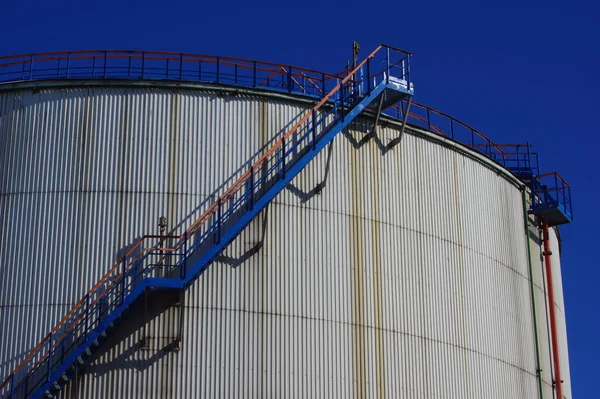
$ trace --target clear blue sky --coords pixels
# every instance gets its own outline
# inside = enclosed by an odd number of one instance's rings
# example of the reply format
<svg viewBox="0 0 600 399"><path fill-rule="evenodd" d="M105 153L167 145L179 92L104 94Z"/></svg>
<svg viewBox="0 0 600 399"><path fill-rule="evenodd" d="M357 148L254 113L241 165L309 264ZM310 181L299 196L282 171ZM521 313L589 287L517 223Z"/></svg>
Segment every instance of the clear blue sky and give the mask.
<svg viewBox="0 0 600 399"><path fill-rule="evenodd" d="M532 142L541 156L542 171L559 171L573 187L575 223L561 229L564 241L563 266L573 393L576 399L599 397L600 327L598 298L600 271L595 251L599 209L595 205L599 182L597 161L600 148L596 118L599 108L600 78L600 7L593 2L508 0L484 6L479 2L443 1L382 2L328 1L179 1L131 0L77 1L3 0L0 9L0 55L80 49L128 49L181 51L267 60L335 72L342 70L350 54L352 40L360 41L364 54L382 42L412 51L416 100L455 116L480 130L497 142Z"/></svg>

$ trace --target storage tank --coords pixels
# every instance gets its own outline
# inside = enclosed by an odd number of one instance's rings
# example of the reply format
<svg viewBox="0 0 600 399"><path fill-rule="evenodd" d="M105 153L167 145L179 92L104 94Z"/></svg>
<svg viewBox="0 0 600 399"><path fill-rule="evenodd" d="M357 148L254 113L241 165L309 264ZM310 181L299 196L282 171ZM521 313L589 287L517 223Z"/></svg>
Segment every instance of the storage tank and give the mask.
<svg viewBox="0 0 600 399"><path fill-rule="evenodd" d="M571 399L558 229L549 227L551 255L544 251L539 213L530 212L538 199L535 185L507 160L533 159L528 146L501 147L467 125L423 105L404 103L379 117L378 112L362 112L285 187L186 290L146 290L87 360L73 370L62 390L48 393L63 398L132 397L181 398L224 397L554 398L556 365L559 361L563 397ZM334 85L344 78L302 68L236 59L168 53L80 52L4 57L0 89L0 349L0 379L5 379L1 397L33 396L33 388L18 385L27 369L48 367L43 348L55 342L54 327L144 234L180 235ZM554 299L549 303L546 265L552 269ZM554 324L559 353L552 349ZM169 247L173 242L164 238L158 247ZM323 106L335 107L333 98Z"/></svg>

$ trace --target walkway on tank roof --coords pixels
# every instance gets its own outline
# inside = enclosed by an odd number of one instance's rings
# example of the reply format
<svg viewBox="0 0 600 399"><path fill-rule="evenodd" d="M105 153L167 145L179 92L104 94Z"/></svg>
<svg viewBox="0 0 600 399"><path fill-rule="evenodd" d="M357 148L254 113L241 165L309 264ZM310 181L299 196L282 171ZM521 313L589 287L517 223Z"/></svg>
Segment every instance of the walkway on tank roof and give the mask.
<svg viewBox="0 0 600 399"><path fill-rule="evenodd" d="M328 93L345 77L347 73L333 74L306 68L269 62L229 57L185 53L117 50L83 50L79 51L36 53L0 57L0 89L3 84L33 81L80 80L90 79L99 80L140 80L200 83L239 87L298 95L314 99L321 99ZM406 100L385 109L384 115L402 121L406 110L408 123L453 140L482 154L509 170L525 183L530 184L538 177L548 181L549 190L544 186L544 192L555 197L555 202L564 206L570 222L572 211L570 187L558 173L539 175L538 154L530 151L531 144L501 144L495 143L478 130L461 121L435 109L413 101L407 107ZM376 77L376 71L365 71L366 75ZM531 188L537 194L538 188Z"/></svg>

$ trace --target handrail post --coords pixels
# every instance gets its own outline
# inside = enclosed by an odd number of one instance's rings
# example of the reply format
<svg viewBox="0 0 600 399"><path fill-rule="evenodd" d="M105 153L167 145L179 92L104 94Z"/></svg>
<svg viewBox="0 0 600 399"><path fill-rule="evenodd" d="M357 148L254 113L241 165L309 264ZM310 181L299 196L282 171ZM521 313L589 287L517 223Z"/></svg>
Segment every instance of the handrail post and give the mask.
<svg viewBox="0 0 600 399"><path fill-rule="evenodd" d="M428 108L426 108L426 114L427 118L428 130L432 131L431 130L431 126L430 113L430 109Z"/></svg>
<svg viewBox="0 0 600 399"><path fill-rule="evenodd" d="M125 278L126 262L127 258L125 255L123 258L122 266L122 270L121 295L121 299L120 303L122 304L124 303L125 293Z"/></svg>
<svg viewBox="0 0 600 399"><path fill-rule="evenodd" d="M283 136L281 142L281 147L280 151L281 153L280 157L281 169L281 174L280 178L282 179L285 178L285 151L286 153L285 146L285 139Z"/></svg>
<svg viewBox="0 0 600 399"><path fill-rule="evenodd" d="M51 366L52 347L53 345L53 334L54 333L50 332L49 337L49 342L48 357L47 378L47 382L50 382Z"/></svg>
<svg viewBox="0 0 600 399"><path fill-rule="evenodd" d="M70 75L70 68L71 56L71 52L68 52L67 55L67 65L66 74L66 78L69 79Z"/></svg>
<svg viewBox="0 0 600 399"><path fill-rule="evenodd" d="M87 340L87 338L89 327L89 316L90 318L89 311L89 294L90 293L86 294L85 309L85 327L84 340Z"/></svg>
<svg viewBox="0 0 600 399"><path fill-rule="evenodd" d="M108 78L107 77L107 51L104 51L104 79Z"/></svg>
<svg viewBox="0 0 600 399"><path fill-rule="evenodd" d="M257 65L256 61L253 61L253 88L256 88L257 86Z"/></svg>
<svg viewBox="0 0 600 399"><path fill-rule="evenodd" d="M343 85L340 81L339 93L340 101L340 106L339 104L340 110L340 121L344 122L344 94Z"/></svg>
<svg viewBox="0 0 600 399"><path fill-rule="evenodd" d="M252 165L249 170L249 177L247 181L248 182L247 187L247 210L251 210L254 206L253 202L254 196L254 170Z"/></svg>
<svg viewBox="0 0 600 399"><path fill-rule="evenodd" d="M455 120L451 119L450 120L451 134L451 138L454 139L454 125L453 121Z"/></svg>
<svg viewBox="0 0 600 399"><path fill-rule="evenodd" d="M142 68L141 66L142 72L142 79L144 79L145 75L145 52L142 52Z"/></svg>
<svg viewBox="0 0 600 399"><path fill-rule="evenodd" d="M216 83L219 83L220 81L220 57L217 56L216 59Z"/></svg>
<svg viewBox="0 0 600 399"><path fill-rule="evenodd" d="M387 49L387 60L386 77L386 84L389 83L389 76L391 72L390 71L390 50L389 48L385 48Z"/></svg>
<svg viewBox="0 0 600 399"><path fill-rule="evenodd" d="M313 150L316 149L317 133L316 134L317 129L316 122L316 111L313 110L312 113L312 131L312 146Z"/></svg>
<svg viewBox="0 0 600 399"><path fill-rule="evenodd" d="M326 92L325 75L324 73L321 73L321 77L322 93L321 98L325 97L327 93Z"/></svg>
<svg viewBox="0 0 600 399"><path fill-rule="evenodd" d="M406 65L407 65L407 85L407 89L410 90L410 85L411 81L410 76L410 55L407 55L406 59L407 59Z"/></svg>
<svg viewBox="0 0 600 399"><path fill-rule="evenodd" d="M288 66L287 83L288 93L291 93L292 91L292 67L290 66Z"/></svg>
<svg viewBox="0 0 600 399"><path fill-rule="evenodd" d="M183 53L180 53L180 64L179 79L182 80L183 76Z"/></svg>
<svg viewBox="0 0 600 399"><path fill-rule="evenodd" d="M32 80L33 76L33 60L34 56L33 53L30 57L30 65L29 76L29 80Z"/></svg>
<svg viewBox="0 0 600 399"><path fill-rule="evenodd" d="M370 64L370 59L371 58L367 59L366 67L366 71L367 89L367 94L368 96L371 92L371 83Z"/></svg>
<svg viewBox="0 0 600 399"><path fill-rule="evenodd" d="M561 205L560 204L560 197L558 180L558 176L555 172L554 177L554 181L555 179L554 186L556 189L556 198L557 206Z"/></svg>
<svg viewBox="0 0 600 399"><path fill-rule="evenodd" d="M238 82L238 66L237 62L234 66L234 82L237 86Z"/></svg>
<svg viewBox="0 0 600 399"><path fill-rule="evenodd" d="M222 207L222 203L220 197L218 200L217 223L217 232L216 230L217 238L217 243L220 243L221 239L221 229Z"/></svg>
<svg viewBox="0 0 600 399"><path fill-rule="evenodd" d="M180 275L183 281L186 279L187 271L187 257L188 237L188 232L186 231L184 232L183 243L183 258L181 264L181 268Z"/></svg>

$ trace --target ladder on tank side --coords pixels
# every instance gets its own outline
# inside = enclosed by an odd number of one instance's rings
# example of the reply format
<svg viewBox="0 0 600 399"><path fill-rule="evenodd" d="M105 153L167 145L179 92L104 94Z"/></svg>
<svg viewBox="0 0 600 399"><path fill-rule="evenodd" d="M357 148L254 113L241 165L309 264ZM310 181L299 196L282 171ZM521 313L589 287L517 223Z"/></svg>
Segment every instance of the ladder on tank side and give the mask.
<svg viewBox="0 0 600 399"><path fill-rule="evenodd" d="M52 397L66 385L114 330L125 314L148 288L156 290L186 290L211 264L214 260L235 238L317 154L359 115L365 111L378 114L394 103L410 99L413 93L409 62L411 54L382 44L343 79L311 109L304 111L296 124L284 134L237 180L180 236L164 236L150 235L142 237L120 261L116 263L64 317L26 357L23 361L0 385L0 398L29 398ZM171 241L171 248L165 248L160 244Z"/></svg>

